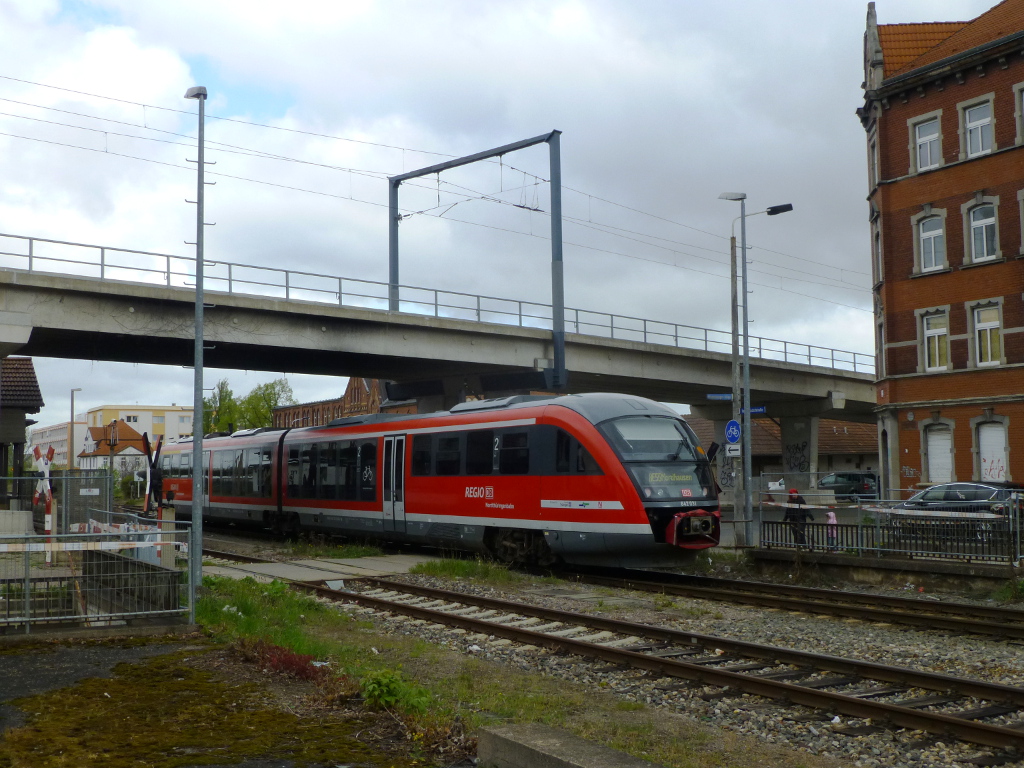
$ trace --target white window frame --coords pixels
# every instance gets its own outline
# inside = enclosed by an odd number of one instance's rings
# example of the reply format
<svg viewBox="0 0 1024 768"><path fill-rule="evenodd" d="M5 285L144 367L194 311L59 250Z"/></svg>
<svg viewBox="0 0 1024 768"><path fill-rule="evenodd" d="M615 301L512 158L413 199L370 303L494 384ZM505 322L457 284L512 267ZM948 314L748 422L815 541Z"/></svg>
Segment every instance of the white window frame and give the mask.
<svg viewBox="0 0 1024 768"><path fill-rule="evenodd" d="M934 214L921 217L915 224L915 240L919 273L925 273L941 270L947 267L945 240L945 223L944 218ZM933 232L926 235L924 231L924 225L937 220L940 226L939 232ZM930 266L925 264L926 242L928 243L928 250L932 257ZM941 242L941 259L936 256L936 242Z"/></svg>
<svg viewBox="0 0 1024 768"><path fill-rule="evenodd" d="M941 167L944 163L943 150L942 115L942 109L909 118L907 121L909 137L909 150L910 160L908 173L912 174ZM937 143L935 149L937 157L932 158L929 149L929 159L933 162L926 166L919 166L919 149L921 142L918 133L918 128L934 121L937 125L937 133L935 137L927 139L927 144L933 141Z"/></svg>
<svg viewBox="0 0 1024 768"><path fill-rule="evenodd" d="M938 118L915 124L915 138L916 148L915 161L919 172L939 167L941 155L940 126ZM922 128L934 126L935 131L933 135L922 136ZM927 158L922 157L926 154Z"/></svg>
<svg viewBox="0 0 1024 768"><path fill-rule="evenodd" d="M926 372L948 371L949 367L949 313L944 311L936 311L922 315L921 320L923 343L923 367ZM929 320L942 317L945 321L945 326L941 328L929 329ZM944 358L943 362L931 361L932 343L935 339L934 350L937 358Z"/></svg>
<svg viewBox="0 0 1024 768"><path fill-rule="evenodd" d="M1003 254L1000 244L999 208L1000 196L985 196L978 192L973 199L961 205L962 220L964 235L964 255L963 264L987 263L1003 259ZM991 205L993 209L994 240L995 250L993 255L976 258L974 247L974 222L972 217L974 212L984 205Z"/></svg>
<svg viewBox="0 0 1024 768"><path fill-rule="evenodd" d="M957 104L960 126L960 148L959 159L963 160L986 156L998 149L995 137L996 120L994 105L994 91ZM973 130L984 138L986 126L988 129L989 147L975 152L970 152L970 140ZM982 120L969 121L968 112L987 104L989 109L989 116Z"/></svg>
<svg viewBox="0 0 1024 768"><path fill-rule="evenodd" d="M970 258L972 263L996 259L998 255L998 239L996 235L996 225L997 219L995 206L990 203L984 203L968 210L970 237ZM984 218L977 218L986 210L992 211L990 215Z"/></svg>
<svg viewBox="0 0 1024 768"><path fill-rule="evenodd" d="M965 307L968 315L969 333L970 361L973 366L979 368L995 367L1005 363L1005 347L1002 312L1002 297L967 303ZM994 329L998 333L999 353L997 359L992 359L991 352L991 333ZM997 320L980 323L978 319L979 312L987 310L995 310ZM983 347L987 349L989 359L982 361L982 351ZM988 338L982 343L982 333Z"/></svg>
<svg viewBox="0 0 1024 768"><path fill-rule="evenodd" d="M1015 137L1015 145L1024 144L1024 82L1012 85L1014 103Z"/></svg>

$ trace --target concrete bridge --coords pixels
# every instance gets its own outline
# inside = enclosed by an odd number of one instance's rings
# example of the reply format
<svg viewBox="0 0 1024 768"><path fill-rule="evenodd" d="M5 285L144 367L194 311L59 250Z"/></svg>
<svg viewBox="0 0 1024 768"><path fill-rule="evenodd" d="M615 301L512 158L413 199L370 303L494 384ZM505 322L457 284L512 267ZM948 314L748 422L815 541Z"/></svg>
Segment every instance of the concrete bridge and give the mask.
<svg viewBox="0 0 1024 768"><path fill-rule="evenodd" d="M544 305L403 286L401 312L387 311L387 284L209 261L207 269L206 364L217 368L364 376L397 382L397 395L417 398L425 408L449 407L465 395L496 396L518 390L544 388L540 373L552 356L551 331L545 328ZM194 288L189 287L192 258L0 235L0 308L0 353L189 366L193 355ZM729 403L708 404L707 394L731 392L730 335L726 332L568 308L566 354L570 391L614 391L696 406L698 412L723 424L731 416ZM752 341L751 402L802 434L816 416L875 422L872 361L870 356L753 337Z"/></svg>

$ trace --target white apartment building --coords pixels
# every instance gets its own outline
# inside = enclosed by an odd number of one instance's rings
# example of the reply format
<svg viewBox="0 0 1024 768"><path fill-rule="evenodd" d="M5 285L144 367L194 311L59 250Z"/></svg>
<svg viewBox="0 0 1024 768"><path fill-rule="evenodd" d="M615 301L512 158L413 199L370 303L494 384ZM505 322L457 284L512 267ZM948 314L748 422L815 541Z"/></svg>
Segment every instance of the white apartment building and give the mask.
<svg viewBox="0 0 1024 768"><path fill-rule="evenodd" d="M101 427L109 424L113 421L122 420L140 434L146 432L154 443L158 437L162 436L165 442L174 442L181 438L192 434L192 420L193 408L189 406L179 406L173 404L169 406L129 405L105 405L89 409L86 415L87 427Z"/></svg>

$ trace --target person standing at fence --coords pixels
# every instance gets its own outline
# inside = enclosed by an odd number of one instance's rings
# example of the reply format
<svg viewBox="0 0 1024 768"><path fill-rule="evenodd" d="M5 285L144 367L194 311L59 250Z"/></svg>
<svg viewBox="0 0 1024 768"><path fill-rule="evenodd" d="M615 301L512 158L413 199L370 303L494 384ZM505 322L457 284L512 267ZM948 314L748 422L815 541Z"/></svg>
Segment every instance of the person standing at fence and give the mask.
<svg viewBox="0 0 1024 768"><path fill-rule="evenodd" d="M833 509L829 509L826 514L826 531L828 551L832 552L836 551L837 543L838 523L835 511Z"/></svg>
<svg viewBox="0 0 1024 768"><path fill-rule="evenodd" d="M807 547L806 536L806 523L808 519L813 521L814 517L806 508L806 502L796 488L790 488L787 500L787 510L782 521L791 523L793 531L793 538L798 547Z"/></svg>

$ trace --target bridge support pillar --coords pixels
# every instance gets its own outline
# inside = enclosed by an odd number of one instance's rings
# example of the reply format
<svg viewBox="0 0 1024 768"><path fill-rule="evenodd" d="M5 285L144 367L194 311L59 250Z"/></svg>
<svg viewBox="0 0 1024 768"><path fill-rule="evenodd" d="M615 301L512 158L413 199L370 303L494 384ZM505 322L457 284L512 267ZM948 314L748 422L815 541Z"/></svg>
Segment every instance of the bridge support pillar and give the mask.
<svg viewBox="0 0 1024 768"><path fill-rule="evenodd" d="M795 487L802 491L814 487L817 479L818 434L819 416L783 416L780 420L781 428L782 460L786 489Z"/></svg>
<svg viewBox="0 0 1024 768"><path fill-rule="evenodd" d="M17 352L29 341L32 330L32 319L29 314L20 312L0 311L0 357L5 357Z"/></svg>

